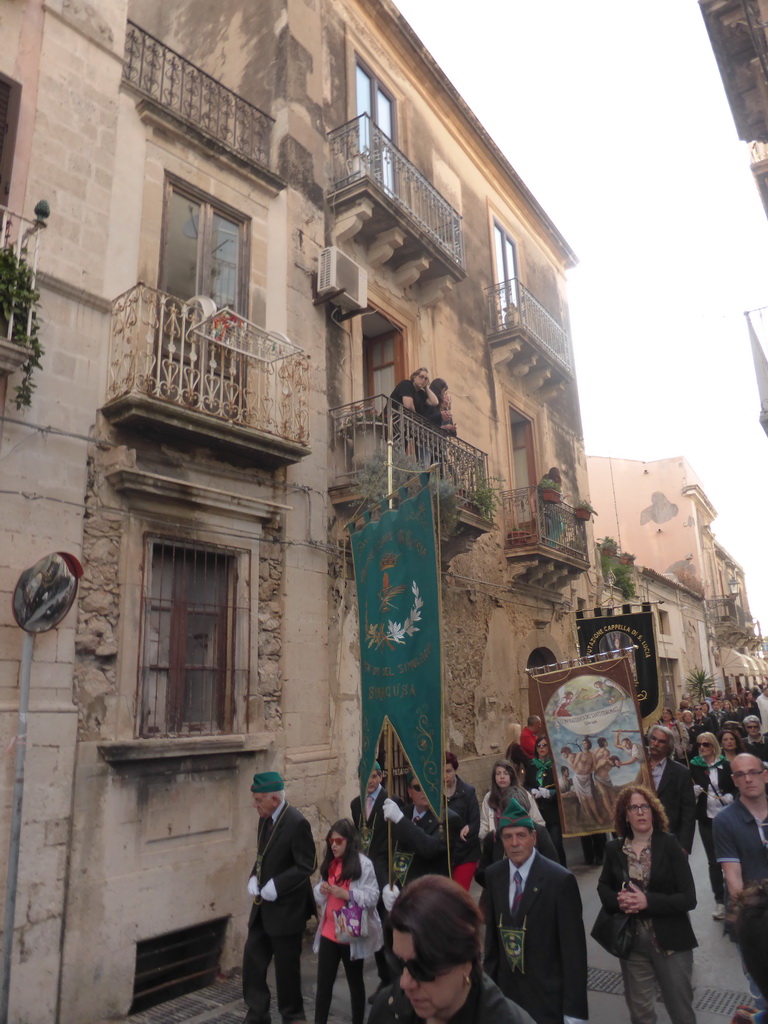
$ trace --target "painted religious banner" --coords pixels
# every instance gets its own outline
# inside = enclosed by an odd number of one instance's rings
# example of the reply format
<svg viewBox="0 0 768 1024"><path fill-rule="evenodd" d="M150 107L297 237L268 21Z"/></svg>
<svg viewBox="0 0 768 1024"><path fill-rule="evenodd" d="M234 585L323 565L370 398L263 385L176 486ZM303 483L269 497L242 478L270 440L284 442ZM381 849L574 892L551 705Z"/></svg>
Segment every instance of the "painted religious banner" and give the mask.
<svg viewBox="0 0 768 1024"><path fill-rule="evenodd" d="M362 739L361 779L364 786L375 761L379 739L386 722L391 725L435 813L439 817L443 769L440 615L437 556L431 493L427 474L421 475L418 493L409 497L402 491L398 508L385 509L376 522L368 516L362 529L352 529L351 539L357 586L361 651Z"/></svg>
<svg viewBox="0 0 768 1024"><path fill-rule="evenodd" d="M661 702L653 614L651 610L621 614L612 614L587 617L578 612L576 621L580 655L584 657L610 654L625 650L633 651L637 681L637 697L643 721L658 717Z"/></svg>
<svg viewBox="0 0 768 1024"><path fill-rule="evenodd" d="M620 789L630 782L650 783L650 775L643 742L642 725L636 699L631 651L625 651L614 658L577 665L560 670L531 673L537 688L541 711L550 745L553 772L560 806L563 835L567 837L612 831L616 803Z"/></svg>

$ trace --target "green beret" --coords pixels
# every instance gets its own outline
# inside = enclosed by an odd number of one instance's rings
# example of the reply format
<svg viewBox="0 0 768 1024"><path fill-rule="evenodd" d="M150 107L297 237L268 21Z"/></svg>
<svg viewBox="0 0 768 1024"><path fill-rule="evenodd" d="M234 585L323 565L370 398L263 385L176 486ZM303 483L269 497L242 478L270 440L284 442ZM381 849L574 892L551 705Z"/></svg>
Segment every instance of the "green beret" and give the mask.
<svg viewBox="0 0 768 1024"><path fill-rule="evenodd" d="M512 798L507 805L500 820L499 833L506 827L512 826L517 827L525 827L532 830L534 829L534 823L528 813L518 801Z"/></svg>
<svg viewBox="0 0 768 1024"><path fill-rule="evenodd" d="M251 788L251 792L256 793L273 793L281 791L285 788L283 779L279 773L274 771L258 773L253 776L253 782Z"/></svg>

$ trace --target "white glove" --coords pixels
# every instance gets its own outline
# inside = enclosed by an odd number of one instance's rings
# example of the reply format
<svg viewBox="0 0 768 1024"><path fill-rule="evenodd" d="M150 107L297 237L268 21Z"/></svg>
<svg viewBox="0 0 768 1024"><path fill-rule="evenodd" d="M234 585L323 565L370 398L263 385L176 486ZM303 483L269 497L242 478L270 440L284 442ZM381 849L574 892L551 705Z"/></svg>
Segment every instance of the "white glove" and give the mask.
<svg viewBox="0 0 768 1024"><path fill-rule="evenodd" d="M273 879L270 879L261 890L262 899L271 902L277 900L277 890Z"/></svg>
<svg viewBox="0 0 768 1024"><path fill-rule="evenodd" d="M392 886L386 885L381 892L382 900L387 912L391 911L400 893L400 889L396 886Z"/></svg>
<svg viewBox="0 0 768 1024"><path fill-rule="evenodd" d="M697 800L703 791L702 787L698 784L694 784L693 789L694 795Z"/></svg>
<svg viewBox="0 0 768 1024"><path fill-rule="evenodd" d="M256 876L251 876L248 883L247 890L250 895L255 898L259 896L260 892L260 887Z"/></svg>
<svg viewBox="0 0 768 1024"><path fill-rule="evenodd" d="M728 804L732 803L734 799L734 795L729 793L721 794L721 799L724 804Z"/></svg>
<svg viewBox="0 0 768 1024"><path fill-rule="evenodd" d="M550 799L554 795L553 791L546 788L541 788L534 791L535 796L540 799Z"/></svg>
<svg viewBox="0 0 768 1024"><path fill-rule="evenodd" d="M386 798L383 804L383 815L385 819L395 824L402 820L403 816L404 816L402 811L395 801L390 798Z"/></svg>

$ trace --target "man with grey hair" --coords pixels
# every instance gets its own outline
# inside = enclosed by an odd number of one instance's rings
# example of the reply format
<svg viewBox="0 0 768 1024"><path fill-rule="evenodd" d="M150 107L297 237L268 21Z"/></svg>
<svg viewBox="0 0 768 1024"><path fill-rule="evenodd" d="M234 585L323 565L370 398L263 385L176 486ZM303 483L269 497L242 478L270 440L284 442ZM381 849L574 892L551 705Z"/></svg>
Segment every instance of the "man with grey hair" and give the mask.
<svg viewBox="0 0 768 1024"><path fill-rule="evenodd" d="M756 715L748 715L743 720L743 725L746 731L746 738L745 745L747 752L751 753L758 757L764 762L768 761L768 744L765 736L762 731L762 726L761 719Z"/></svg>
<svg viewBox="0 0 768 1024"><path fill-rule="evenodd" d="M696 804L690 772L685 766L674 761L672 757L674 750L674 735L670 729L660 724L651 727L647 735L651 773L655 789L668 817L670 832L675 835L684 851L689 854L691 850L694 836Z"/></svg>

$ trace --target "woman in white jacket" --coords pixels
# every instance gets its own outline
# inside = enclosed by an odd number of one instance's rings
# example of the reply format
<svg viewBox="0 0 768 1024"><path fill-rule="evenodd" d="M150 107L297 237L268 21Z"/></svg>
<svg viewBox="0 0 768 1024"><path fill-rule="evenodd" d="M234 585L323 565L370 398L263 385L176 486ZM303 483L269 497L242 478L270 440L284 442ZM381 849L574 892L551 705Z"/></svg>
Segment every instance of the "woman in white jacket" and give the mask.
<svg viewBox="0 0 768 1024"><path fill-rule="evenodd" d="M327 1024L333 989L340 961L344 964L351 1000L352 1024L363 1024L366 1003L363 975L364 959L380 949L383 943L382 926L376 908L380 893L372 862L361 853L358 833L353 823L347 819L341 819L332 825L326 838L326 853L320 868L321 879L313 890L319 909L319 923L312 949L319 955L314 1024ZM339 942L337 920L342 921L341 910L351 902L362 908L367 924L367 935L354 938L349 942Z"/></svg>

